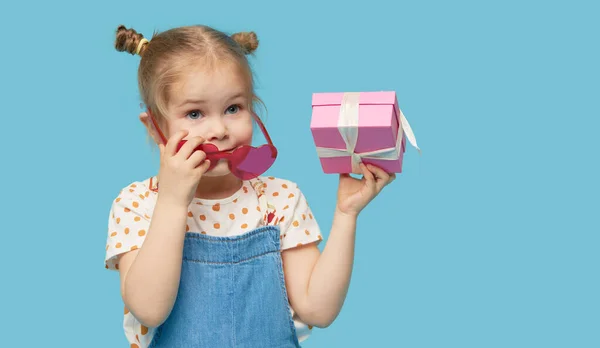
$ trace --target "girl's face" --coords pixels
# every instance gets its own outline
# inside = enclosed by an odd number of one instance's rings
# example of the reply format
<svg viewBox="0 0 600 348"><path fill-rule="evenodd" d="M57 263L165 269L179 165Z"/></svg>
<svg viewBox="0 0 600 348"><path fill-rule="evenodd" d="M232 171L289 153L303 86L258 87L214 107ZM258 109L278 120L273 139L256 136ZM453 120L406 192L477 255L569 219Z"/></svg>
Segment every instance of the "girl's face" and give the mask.
<svg viewBox="0 0 600 348"><path fill-rule="evenodd" d="M197 136L203 137L206 143L214 144L220 150L231 150L242 145L250 145L252 138L252 112L249 108L252 100L246 80L233 65L220 64L217 68L210 71L199 69L191 70L182 76L181 80L171 91L168 107L167 128L167 136L183 129L189 130L189 134L185 139ZM222 159L214 168L204 175L208 176L223 176L230 173L227 162Z"/></svg>

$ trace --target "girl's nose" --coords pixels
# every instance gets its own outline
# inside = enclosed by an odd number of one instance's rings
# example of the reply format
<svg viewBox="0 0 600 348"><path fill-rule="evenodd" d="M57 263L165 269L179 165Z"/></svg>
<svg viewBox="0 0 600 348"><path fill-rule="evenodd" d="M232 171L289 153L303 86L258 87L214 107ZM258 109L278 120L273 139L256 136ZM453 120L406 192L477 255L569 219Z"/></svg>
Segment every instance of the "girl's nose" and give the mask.
<svg viewBox="0 0 600 348"><path fill-rule="evenodd" d="M207 126L207 133L205 139L209 141L221 140L225 138L228 132L225 124L221 117L214 117L211 121Z"/></svg>

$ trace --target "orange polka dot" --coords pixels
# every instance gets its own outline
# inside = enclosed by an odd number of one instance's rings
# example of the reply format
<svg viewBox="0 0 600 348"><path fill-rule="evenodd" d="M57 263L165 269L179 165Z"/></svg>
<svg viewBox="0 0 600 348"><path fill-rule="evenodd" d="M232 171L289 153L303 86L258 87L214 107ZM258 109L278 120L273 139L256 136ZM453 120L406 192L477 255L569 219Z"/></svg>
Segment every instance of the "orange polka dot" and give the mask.
<svg viewBox="0 0 600 348"><path fill-rule="evenodd" d="M144 230L140 230L139 232L138 230L138 235L140 236L144 236L146 233L146 231Z"/></svg>
<svg viewBox="0 0 600 348"><path fill-rule="evenodd" d="M206 216L204 215L200 215L199 218L200 220L205 221L206 220Z"/></svg>
<svg viewBox="0 0 600 348"><path fill-rule="evenodd" d="M151 217L146 214L144 214L144 217L147 219L151 219L149 218Z"/></svg>
<svg viewBox="0 0 600 348"><path fill-rule="evenodd" d="M244 193L248 193L248 191L247 187L244 186L243 189Z"/></svg>
<svg viewBox="0 0 600 348"><path fill-rule="evenodd" d="M135 191L133 189L129 189L129 192L132 193Z"/></svg>
<svg viewBox="0 0 600 348"><path fill-rule="evenodd" d="M246 229L248 226L249 225L245 223L241 225L242 230L243 229Z"/></svg>
<svg viewBox="0 0 600 348"><path fill-rule="evenodd" d="M229 213L229 218L232 220L236 219L235 218L235 216L232 212L230 215Z"/></svg>
<svg viewBox="0 0 600 348"><path fill-rule="evenodd" d="M216 229L220 229L220 224L218 223L216 223L212 226Z"/></svg>
<svg viewBox="0 0 600 348"><path fill-rule="evenodd" d="M309 330L312 330L313 328L313 326L309 325L308 326Z"/></svg>
<svg viewBox="0 0 600 348"><path fill-rule="evenodd" d="M116 221L117 224L119 224L121 220L120 218L117 218Z"/></svg>
<svg viewBox="0 0 600 348"><path fill-rule="evenodd" d="M275 197L279 196L279 193L278 192L274 192L273 195Z"/></svg>
<svg viewBox="0 0 600 348"><path fill-rule="evenodd" d="M257 206L257 211L259 211L260 213L261 210L260 206Z"/></svg>
<svg viewBox="0 0 600 348"><path fill-rule="evenodd" d="M140 194L139 195L140 199L143 199L141 200L145 199L144 195Z"/></svg>
<svg viewBox="0 0 600 348"><path fill-rule="evenodd" d="M149 197L150 192L148 191L146 191L144 195L146 198Z"/></svg>
<svg viewBox="0 0 600 348"><path fill-rule="evenodd" d="M118 271L119 269L119 264L115 264L115 267Z"/></svg>
<svg viewBox="0 0 600 348"><path fill-rule="evenodd" d="M117 232L112 232L110 236L113 237L117 235Z"/></svg>
<svg viewBox="0 0 600 348"><path fill-rule="evenodd" d="M136 339L139 343L140 342L139 337L140 336L136 334Z"/></svg>
<svg viewBox="0 0 600 348"><path fill-rule="evenodd" d="M303 244L302 243L298 243L297 246L298 247L303 246Z"/></svg>
<svg viewBox="0 0 600 348"><path fill-rule="evenodd" d="M107 243L106 248L107 251L109 249L109 245Z"/></svg>
<svg viewBox="0 0 600 348"><path fill-rule="evenodd" d="M305 220L306 220L306 215L304 214L302 214L302 219Z"/></svg>
<svg viewBox="0 0 600 348"><path fill-rule="evenodd" d="M132 251L139 249L138 248L138 246L133 246L129 249Z"/></svg>
<svg viewBox="0 0 600 348"><path fill-rule="evenodd" d="M126 213L131 211L129 208L125 207L124 209L124 213L125 211Z"/></svg>
<svg viewBox="0 0 600 348"><path fill-rule="evenodd" d="M287 184L282 184L282 188L287 189L288 188Z"/></svg>
<svg viewBox="0 0 600 348"><path fill-rule="evenodd" d="M143 325L141 325L141 331L142 335L146 335L147 334L149 330L147 329L149 328Z"/></svg>
<svg viewBox="0 0 600 348"><path fill-rule="evenodd" d="M138 222L142 219L138 216L136 216L134 219L134 221Z"/></svg>
<svg viewBox="0 0 600 348"><path fill-rule="evenodd" d="M135 188L138 186L135 184L131 184L130 187Z"/></svg>
<svg viewBox="0 0 600 348"><path fill-rule="evenodd" d="M285 210L289 209L289 205L287 205L282 209Z"/></svg>
<svg viewBox="0 0 600 348"><path fill-rule="evenodd" d="M117 202L117 203L121 201L121 198L119 197L117 198L116 198L115 202Z"/></svg>
<svg viewBox="0 0 600 348"><path fill-rule="evenodd" d="M213 205L212 210L215 211L220 211L220 205L219 203L215 203L217 204Z"/></svg>
<svg viewBox="0 0 600 348"><path fill-rule="evenodd" d="M125 228L124 231L125 234L129 234L129 230L130 232L129 228Z"/></svg>
<svg viewBox="0 0 600 348"><path fill-rule="evenodd" d="M237 203L238 199L235 199L234 198L233 203Z"/></svg>
<svg viewBox="0 0 600 348"><path fill-rule="evenodd" d="M191 211L189 212L188 213L188 217L193 217L193 213Z"/></svg>
<svg viewBox="0 0 600 348"><path fill-rule="evenodd" d="M190 229L189 225L186 225L186 232L189 232Z"/></svg>
<svg viewBox="0 0 600 348"><path fill-rule="evenodd" d="M130 348L138 348L140 347L136 344L134 343L130 345Z"/></svg>
<svg viewBox="0 0 600 348"><path fill-rule="evenodd" d="M312 219L313 219L312 213L311 215L309 212L309 218Z"/></svg>
<svg viewBox="0 0 600 348"><path fill-rule="evenodd" d="M284 221L285 216L282 216L279 221L280 223Z"/></svg>
<svg viewBox="0 0 600 348"><path fill-rule="evenodd" d="M299 226L299 222L298 221L294 221L293 224L294 227L298 227Z"/></svg>
<svg viewBox="0 0 600 348"><path fill-rule="evenodd" d="M293 193L289 193L291 194L287 197L289 198L293 198L294 196L294 194Z"/></svg>
<svg viewBox="0 0 600 348"><path fill-rule="evenodd" d="M202 231L201 234L205 235L208 234L204 231Z"/></svg>
<svg viewBox="0 0 600 348"><path fill-rule="evenodd" d="M118 242L120 243L118 243L114 246L117 248L121 248L122 247L122 243Z"/></svg>
<svg viewBox="0 0 600 348"><path fill-rule="evenodd" d="M274 180L275 178L271 176L269 176L268 179L270 180Z"/></svg>
<svg viewBox="0 0 600 348"><path fill-rule="evenodd" d="M322 240L322 236L320 234L318 237L318 240Z"/></svg>
<svg viewBox="0 0 600 348"><path fill-rule="evenodd" d="M243 208L242 211L243 214L247 214L248 213L248 209L247 208Z"/></svg>
<svg viewBox="0 0 600 348"><path fill-rule="evenodd" d="M310 235L310 232L307 230L305 230L305 233L306 235Z"/></svg>

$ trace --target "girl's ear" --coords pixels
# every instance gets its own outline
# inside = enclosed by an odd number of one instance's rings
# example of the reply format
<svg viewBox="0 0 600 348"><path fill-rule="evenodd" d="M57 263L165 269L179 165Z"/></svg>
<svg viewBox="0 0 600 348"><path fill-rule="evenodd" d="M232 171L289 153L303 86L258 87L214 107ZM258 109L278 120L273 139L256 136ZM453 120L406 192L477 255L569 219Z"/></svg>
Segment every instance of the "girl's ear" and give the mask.
<svg viewBox="0 0 600 348"><path fill-rule="evenodd" d="M152 138L157 145L162 144L163 142L161 138L152 121L148 112L141 112L139 116L140 121L143 123L146 128L148 133Z"/></svg>

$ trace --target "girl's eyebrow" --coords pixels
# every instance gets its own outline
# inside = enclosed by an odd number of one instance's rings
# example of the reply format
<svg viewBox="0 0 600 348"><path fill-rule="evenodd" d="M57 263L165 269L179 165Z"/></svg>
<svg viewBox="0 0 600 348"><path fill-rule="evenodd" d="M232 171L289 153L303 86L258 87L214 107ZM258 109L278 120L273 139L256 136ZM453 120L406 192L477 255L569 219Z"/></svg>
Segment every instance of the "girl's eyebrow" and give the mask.
<svg viewBox="0 0 600 348"><path fill-rule="evenodd" d="M245 97L245 93L241 92L239 92L235 94L228 99L226 100L229 101L230 101L238 98Z"/></svg>
<svg viewBox="0 0 600 348"><path fill-rule="evenodd" d="M206 103L206 101L202 99L198 99L190 98L191 99L186 99L179 105L180 107L184 106L188 104L201 104ZM241 92L237 92L239 93L236 93L232 96L227 99L227 101L230 101L245 96L245 93Z"/></svg>

